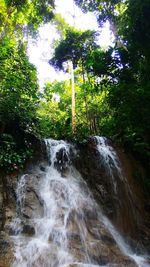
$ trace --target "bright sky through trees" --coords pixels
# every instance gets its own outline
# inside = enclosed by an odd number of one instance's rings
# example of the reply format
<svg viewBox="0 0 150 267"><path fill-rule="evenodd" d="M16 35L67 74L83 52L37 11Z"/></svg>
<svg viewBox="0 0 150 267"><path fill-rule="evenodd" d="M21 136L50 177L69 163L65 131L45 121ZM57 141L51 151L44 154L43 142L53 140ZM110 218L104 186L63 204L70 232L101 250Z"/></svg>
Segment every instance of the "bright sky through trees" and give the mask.
<svg viewBox="0 0 150 267"><path fill-rule="evenodd" d="M59 35L56 30L55 25L47 24L39 28L39 36L38 40L29 42L28 49L30 60L37 68L38 72L38 77L41 88L46 81L61 80L68 79L69 75L62 72L56 72L53 67L48 64L48 60L52 57L53 51L52 45L54 41L59 39ZM113 37L109 29L109 23L107 22L102 29L98 28L98 23L97 25L96 17L91 13L84 14L73 2L73 0L56 0L56 13L60 13L64 17L66 21L70 26L74 26L79 29L87 30L87 29L99 31L100 35L98 42L100 46L106 47L113 43Z"/></svg>

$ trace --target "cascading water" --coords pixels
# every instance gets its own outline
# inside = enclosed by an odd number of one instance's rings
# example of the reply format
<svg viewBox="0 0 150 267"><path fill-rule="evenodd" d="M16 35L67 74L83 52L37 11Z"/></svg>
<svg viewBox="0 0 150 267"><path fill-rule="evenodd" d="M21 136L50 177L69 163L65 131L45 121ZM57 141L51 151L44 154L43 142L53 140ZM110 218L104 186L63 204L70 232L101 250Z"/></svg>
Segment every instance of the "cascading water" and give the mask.
<svg viewBox="0 0 150 267"><path fill-rule="evenodd" d="M125 266L132 267L138 266L143 267L150 266L144 262L144 259L134 257L108 219L104 216L95 202L85 182L76 169L72 166L70 158L70 150L73 149L69 144L63 141L57 141L49 139L45 141L49 155L50 166L46 166L41 174L41 170L37 170L40 174L35 176L34 184L29 180L33 180L32 175L23 175L18 185L17 192L18 204L18 214L13 224L13 228L16 228L14 232L19 234L12 237L15 245L14 259L13 267L88 267L96 266L123 267ZM29 207L28 200L33 201L33 193L35 203L39 202L39 210L34 205ZM24 230L28 228L29 232ZM19 223L16 222L18 218Z"/></svg>
<svg viewBox="0 0 150 267"><path fill-rule="evenodd" d="M107 138L103 137L95 136L95 138L97 141L97 148L101 156L101 162L105 167L106 170L108 174L111 177L112 181L112 186L114 190L114 194L117 194L117 183L114 176L114 171L116 172L118 176L121 180L123 179L123 175L121 169L121 167L119 163L119 159L116 152L115 151L112 147L112 146L109 145L107 141Z"/></svg>
<svg viewBox="0 0 150 267"><path fill-rule="evenodd" d="M26 178L25 180L26 175L22 175L18 183L16 191L17 199L17 205L16 216L12 221L10 226L11 228L11 232L15 234L16 235L21 232L21 215L23 211L22 209L24 205L25 196L26 186Z"/></svg>

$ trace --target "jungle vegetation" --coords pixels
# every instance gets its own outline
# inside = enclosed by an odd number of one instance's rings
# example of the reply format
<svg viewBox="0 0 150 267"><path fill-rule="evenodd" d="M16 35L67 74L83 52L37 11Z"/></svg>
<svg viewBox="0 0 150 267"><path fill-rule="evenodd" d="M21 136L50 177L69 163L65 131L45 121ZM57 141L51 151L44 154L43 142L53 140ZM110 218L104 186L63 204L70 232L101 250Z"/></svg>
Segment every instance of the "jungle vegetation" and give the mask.
<svg viewBox="0 0 150 267"><path fill-rule="evenodd" d="M107 1L99 0L95 1L75 0L76 4L85 12L90 11L94 13L101 27L108 20L115 37L114 46L103 50L97 43L97 33L93 31L80 31L68 25L59 15L54 13L55 4L53 1L27 0L0 0L0 59L1 63L0 84L0 167L12 169L22 166L24 162L32 153L32 146L33 140L48 137L82 141L91 135L104 135L120 143L127 149L144 161L148 163L150 139L150 36L150 0L113 0ZM45 84L43 91L41 92L38 85L36 69L29 61L26 49L27 34L35 36L40 25L50 21L55 22L61 34L61 40L56 43L53 58L49 58L49 63L59 70L70 71L68 62L72 62L74 77L75 99L75 130L72 132L71 85L70 80Z"/></svg>

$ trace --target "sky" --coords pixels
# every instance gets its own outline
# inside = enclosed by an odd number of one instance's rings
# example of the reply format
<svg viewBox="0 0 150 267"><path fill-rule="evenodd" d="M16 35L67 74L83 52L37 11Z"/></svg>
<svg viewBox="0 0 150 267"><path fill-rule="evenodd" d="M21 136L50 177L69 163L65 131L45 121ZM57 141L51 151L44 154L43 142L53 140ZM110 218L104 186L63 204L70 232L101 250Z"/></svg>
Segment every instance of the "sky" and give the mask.
<svg viewBox="0 0 150 267"><path fill-rule="evenodd" d="M38 76L40 87L43 87L45 82L59 80L69 79L69 74L64 74L64 72L56 72L54 68L50 66L48 62L53 55L53 42L60 39L60 37L57 31L55 26L50 23L44 25L39 28L39 37L35 40L30 39L28 45L28 51L30 62L36 66L38 72ZM55 12L60 14L64 17L66 21L70 26L74 26L78 29L85 30L89 29L98 31L100 34L98 41L99 45L105 48L112 44L113 40L113 37L109 29L109 24L107 21L102 29L99 28L97 23L96 18L92 13L88 13L84 14L73 2L73 0L55 0L56 7Z"/></svg>

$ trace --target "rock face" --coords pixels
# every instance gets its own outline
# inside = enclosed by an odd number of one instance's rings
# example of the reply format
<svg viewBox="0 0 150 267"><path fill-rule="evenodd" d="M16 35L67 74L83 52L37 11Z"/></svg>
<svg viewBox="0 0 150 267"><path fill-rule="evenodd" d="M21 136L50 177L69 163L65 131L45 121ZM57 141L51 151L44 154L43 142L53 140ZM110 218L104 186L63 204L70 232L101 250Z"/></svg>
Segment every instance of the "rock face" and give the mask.
<svg viewBox="0 0 150 267"><path fill-rule="evenodd" d="M1 173L0 178L0 267L10 267L13 259L13 244L11 239L7 233L8 229L8 225L9 225L15 213L15 204L16 200L15 195L15 191L16 183L17 179L15 177L14 179L9 181L9 177L8 176L4 177Z"/></svg>
<svg viewBox="0 0 150 267"><path fill-rule="evenodd" d="M86 260L84 255L88 255L92 265L105 265L109 264L109 266L114 266L114 264L119 267L120 266L126 266L135 267L137 266L133 260L124 255L120 250L117 245L115 241L107 230L103 223L99 219L97 214L93 211L85 207L86 214L81 214L74 210L70 215L68 221L67 227L68 231L68 241L69 249L71 253L79 262L83 262ZM82 230L83 232L86 231L86 235L85 239L84 239L79 226L84 227ZM86 242L86 247L85 245Z"/></svg>
<svg viewBox="0 0 150 267"><path fill-rule="evenodd" d="M103 162L103 156L99 152L97 148L97 142L95 138L89 138L88 142L83 145L77 146L77 155L74 159L74 163L76 167L86 181L89 187L92 191L94 197L101 206L105 214L107 215L120 231L128 240L134 248L136 252L140 249L139 248L149 249L150 245L148 239L149 234L150 236L148 221L144 216L145 212L144 207L144 200L148 201L143 192L140 184L136 181L134 177L134 173L137 169L139 165L133 158L129 160L127 156L121 149L118 149L117 154L120 161L121 173L119 173L114 167L112 175L108 170ZM139 172L141 176L141 179L143 179L143 169L141 168ZM110 140L107 140L109 146L113 146ZM115 184L115 190L114 187L114 182Z"/></svg>

